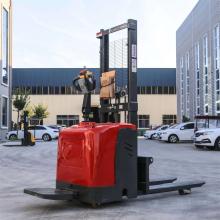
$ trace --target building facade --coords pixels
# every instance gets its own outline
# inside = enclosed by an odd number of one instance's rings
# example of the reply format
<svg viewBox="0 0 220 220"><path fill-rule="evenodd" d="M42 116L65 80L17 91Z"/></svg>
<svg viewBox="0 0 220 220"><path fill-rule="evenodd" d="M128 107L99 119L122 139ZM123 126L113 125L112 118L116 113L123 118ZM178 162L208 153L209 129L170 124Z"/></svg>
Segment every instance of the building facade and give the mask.
<svg viewBox="0 0 220 220"><path fill-rule="evenodd" d="M11 76L12 64L11 53L12 49L11 42L12 27L11 23L12 19L11 20L12 10L11 1L9 0L0 0L0 55L0 141L4 139L7 131L10 129L11 115Z"/></svg>
<svg viewBox="0 0 220 220"><path fill-rule="evenodd" d="M220 58L220 0L200 0L177 31L176 36L176 55L177 59L176 68L177 78L176 76L177 96L177 111L178 121L181 121L184 116L185 116L193 120L196 115L220 115L220 76L219 72L220 64L219 60Z"/></svg>
<svg viewBox="0 0 220 220"><path fill-rule="evenodd" d="M79 68L65 69L19 69L13 68L13 90L20 89L25 90L30 92L30 105L33 106L41 103L43 105L48 107L49 117L44 120L44 124L58 124L62 125L64 124L68 126L75 124L82 120L82 115L81 111L83 99L83 95L77 92L72 86L72 81L74 77L78 75L80 70ZM169 124L176 122L176 72L175 68L167 69L154 69L140 68L138 72L138 122L139 128L147 128L152 125ZM99 89L96 90L92 96L92 105L99 106ZM122 77L126 78L125 73L127 72L122 69L118 69L116 70L118 78L116 81L127 81ZM95 74L97 82L99 86L99 69L93 68L87 68ZM13 112L13 122L16 122L16 112ZM124 121L124 115L121 114L122 121ZM35 123L33 118L30 123Z"/></svg>

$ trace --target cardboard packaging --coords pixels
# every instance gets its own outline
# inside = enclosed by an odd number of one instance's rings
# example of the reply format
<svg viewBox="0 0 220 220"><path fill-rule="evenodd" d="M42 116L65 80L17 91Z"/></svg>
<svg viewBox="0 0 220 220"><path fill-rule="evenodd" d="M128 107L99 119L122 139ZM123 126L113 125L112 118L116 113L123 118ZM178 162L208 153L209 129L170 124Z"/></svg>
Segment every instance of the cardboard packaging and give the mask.
<svg viewBox="0 0 220 220"><path fill-rule="evenodd" d="M115 79L116 71L114 70L112 71L102 73L102 77L100 78L101 82L100 98L105 99L114 98L115 96Z"/></svg>

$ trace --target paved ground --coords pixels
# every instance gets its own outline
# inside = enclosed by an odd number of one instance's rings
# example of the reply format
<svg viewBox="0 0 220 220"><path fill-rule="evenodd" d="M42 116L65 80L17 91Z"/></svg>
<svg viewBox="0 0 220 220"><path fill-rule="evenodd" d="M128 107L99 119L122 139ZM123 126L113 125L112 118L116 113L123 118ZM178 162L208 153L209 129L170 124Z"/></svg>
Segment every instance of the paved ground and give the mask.
<svg viewBox="0 0 220 220"><path fill-rule="evenodd" d="M202 188L194 189L191 195L183 196L179 196L176 192L147 196L140 198L119 203L105 205L97 209L93 209L89 206L81 204L77 202L70 203L68 202L44 200L23 194L23 188L28 187L49 187L54 186L55 180L56 150L56 142L52 142L48 143L38 142L35 147L5 147L0 144L0 220L10 220L14 219L19 220L29 219L33 220L52 219L56 220L77 219L126 219L173 220L197 219L201 220L210 219L220 219L220 152L200 151L193 148L192 144L178 144L174 145L170 144L160 143L156 141L147 141L143 139L139 141L139 155L154 156L154 163L151 167L151 173L153 177L177 176L181 180L200 179L204 180L208 183Z"/></svg>

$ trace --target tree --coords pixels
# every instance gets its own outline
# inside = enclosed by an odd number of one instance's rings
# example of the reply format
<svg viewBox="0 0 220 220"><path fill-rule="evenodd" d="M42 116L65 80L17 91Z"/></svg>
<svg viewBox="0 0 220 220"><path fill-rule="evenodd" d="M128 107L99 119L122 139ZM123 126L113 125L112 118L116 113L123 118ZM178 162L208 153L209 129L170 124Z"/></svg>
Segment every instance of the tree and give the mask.
<svg viewBox="0 0 220 220"><path fill-rule="evenodd" d="M32 106L28 105L27 104L23 110L21 117L23 117L24 110L25 111L26 111L28 115L29 118L33 117L33 115L34 115Z"/></svg>
<svg viewBox="0 0 220 220"><path fill-rule="evenodd" d="M184 115L183 114L182 121L183 122L189 122L190 120L190 118L189 118Z"/></svg>
<svg viewBox="0 0 220 220"><path fill-rule="evenodd" d="M34 115L33 116L38 119L38 124L43 124L43 119L48 117L49 113L47 110L47 106L43 106L43 104L39 104L35 106L34 105L33 111Z"/></svg>
<svg viewBox="0 0 220 220"><path fill-rule="evenodd" d="M29 105L29 92L19 89L16 89L15 92L13 100L13 105L17 112L17 137L18 135L18 130L20 126L19 125L20 123L19 122L21 110L22 112L26 106L27 107L28 103Z"/></svg>

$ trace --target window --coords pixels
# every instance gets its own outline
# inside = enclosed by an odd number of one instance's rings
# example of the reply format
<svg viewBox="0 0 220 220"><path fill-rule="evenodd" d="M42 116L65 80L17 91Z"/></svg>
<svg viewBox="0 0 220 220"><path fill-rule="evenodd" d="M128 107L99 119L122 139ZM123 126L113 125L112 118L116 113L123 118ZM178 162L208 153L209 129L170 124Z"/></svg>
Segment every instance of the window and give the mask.
<svg viewBox="0 0 220 220"><path fill-rule="evenodd" d="M42 88L43 87L39 86L37 88L37 94L42 94Z"/></svg>
<svg viewBox="0 0 220 220"><path fill-rule="evenodd" d="M46 130L46 128L42 126L37 126L39 125L35 126L35 130Z"/></svg>
<svg viewBox="0 0 220 220"><path fill-rule="evenodd" d="M205 113L208 114L208 105L205 105Z"/></svg>
<svg viewBox="0 0 220 220"><path fill-rule="evenodd" d="M140 94L149 94L147 95L152 94L176 94L176 87L172 86L168 87L170 86L145 86L147 87L141 86L143 87L137 87L137 93Z"/></svg>
<svg viewBox="0 0 220 220"><path fill-rule="evenodd" d="M31 90L31 94L35 95L37 92L37 90L35 86L33 86Z"/></svg>
<svg viewBox="0 0 220 220"><path fill-rule="evenodd" d="M17 89L19 88L17 87L13 87L12 90L12 94L15 94Z"/></svg>
<svg viewBox="0 0 220 220"><path fill-rule="evenodd" d="M190 101L190 90L189 92L190 86L190 79L189 70L190 62L189 64L190 60L189 57L189 53L188 51L185 58L186 60L185 59L186 67L186 97L185 95L186 99L186 116L189 117L190 112L189 114L190 109L189 111L190 105L189 107Z"/></svg>
<svg viewBox="0 0 220 220"><path fill-rule="evenodd" d="M162 130L166 130L169 126L164 126L160 129Z"/></svg>
<svg viewBox="0 0 220 220"><path fill-rule="evenodd" d="M200 49L199 42L197 42L195 46L195 88L196 94L194 95L196 95L195 99L196 103L196 114L200 114Z"/></svg>
<svg viewBox="0 0 220 220"><path fill-rule="evenodd" d="M2 83L8 85L8 80L9 64L8 65L9 57L8 52L9 48L9 44L8 27L8 11L4 8L3 8L2 25Z"/></svg>
<svg viewBox="0 0 220 220"><path fill-rule="evenodd" d="M30 125L34 125L43 124L43 120L41 118L39 121L39 119L35 117L31 117L29 123L30 121Z"/></svg>
<svg viewBox="0 0 220 220"><path fill-rule="evenodd" d="M48 94L48 88L49 87L45 86L43 88L43 94Z"/></svg>
<svg viewBox="0 0 220 220"><path fill-rule="evenodd" d="M79 116L77 115L57 115L57 125L66 125L68 127L74 125L79 124Z"/></svg>
<svg viewBox="0 0 220 220"><path fill-rule="evenodd" d="M59 87L57 86L55 86L55 94L60 94Z"/></svg>
<svg viewBox="0 0 220 220"><path fill-rule="evenodd" d="M163 94L162 91L162 87L160 85L158 88L158 94Z"/></svg>
<svg viewBox="0 0 220 220"><path fill-rule="evenodd" d="M152 94L157 94L157 88L158 87L154 86L152 88Z"/></svg>
<svg viewBox="0 0 220 220"><path fill-rule="evenodd" d="M164 125L175 124L176 124L177 120L177 119L176 115L163 115L162 117L162 121Z"/></svg>
<svg viewBox="0 0 220 220"><path fill-rule="evenodd" d="M169 87L169 94L175 94L176 92L175 91L175 87Z"/></svg>
<svg viewBox="0 0 220 220"><path fill-rule="evenodd" d="M37 125L35 126L30 126L29 125L28 130L46 130L46 128L42 126Z"/></svg>
<svg viewBox="0 0 220 220"><path fill-rule="evenodd" d="M2 97L2 127L8 127L8 98L4 97Z"/></svg>
<svg viewBox="0 0 220 220"><path fill-rule="evenodd" d="M27 86L25 89L25 92L29 94L31 91L31 87Z"/></svg>
<svg viewBox="0 0 220 220"><path fill-rule="evenodd" d="M219 111L220 113L220 103L218 101L217 106L217 111Z"/></svg>
<svg viewBox="0 0 220 220"><path fill-rule="evenodd" d="M213 40L214 44L214 55L215 69L219 69L219 54L220 50L219 52L220 48L219 49L220 45L219 30L219 25L217 25L214 30L214 42Z"/></svg>
<svg viewBox="0 0 220 220"><path fill-rule="evenodd" d="M145 87L143 85L141 88L141 94L146 94L145 89Z"/></svg>
<svg viewBox="0 0 220 220"><path fill-rule="evenodd" d="M72 87L68 86L66 88L66 94L71 94L71 88Z"/></svg>
<svg viewBox="0 0 220 220"><path fill-rule="evenodd" d="M13 87L13 94L14 94L16 89L20 89L20 90L29 92L32 95L48 95L46 94L54 95L58 95L63 94L61 95L74 94L83 94L75 90L76 89L72 87L74 86L33 86L27 86L25 87L21 86L19 87ZM176 87L172 86L143 86L141 87L137 87L137 93L140 94L176 94ZM99 89L97 89L92 93L95 94L99 94Z"/></svg>
<svg viewBox="0 0 220 220"><path fill-rule="evenodd" d="M147 94L151 94L152 93L151 88L150 86L147 86Z"/></svg>
<svg viewBox="0 0 220 220"><path fill-rule="evenodd" d="M199 54L200 52L199 43L196 43L195 48L195 62L196 70L199 70L200 66L200 62L199 58L200 58Z"/></svg>
<svg viewBox="0 0 220 220"><path fill-rule="evenodd" d="M29 125L28 130L35 130L35 126L30 126Z"/></svg>
<svg viewBox="0 0 220 220"><path fill-rule="evenodd" d="M49 94L54 94L54 87L53 86L49 86Z"/></svg>
<svg viewBox="0 0 220 220"><path fill-rule="evenodd" d="M66 93L65 90L65 86L61 86L61 94L65 94Z"/></svg>
<svg viewBox="0 0 220 220"><path fill-rule="evenodd" d="M79 94L79 91L74 88L74 86L71 87L72 94ZM99 92L99 89L97 87L96 90L97 91ZM98 93L97 92L97 94L98 94Z"/></svg>
<svg viewBox="0 0 220 220"><path fill-rule="evenodd" d="M190 124L186 124L184 127L184 129L194 129L194 123L188 123Z"/></svg>
<svg viewBox="0 0 220 220"><path fill-rule="evenodd" d="M208 38L206 35L203 39L203 60L204 66L206 66L207 68L208 64Z"/></svg>
<svg viewBox="0 0 220 220"><path fill-rule="evenodd" d="M169 87L164 87L164 91L163 94L169 94Z"/></svg>
<svg viewBox="0 0 220 220"><path fill-rule="evenodd" d="M180 89L181 93L180 91L181 100L180 98L181 102L180 104L181 106L181 116L182 114L181 118L183 116L184 112L184 61L183 57L181 57L180 62Z"/></svg>
<svg viewBox="0 0 220 220"><path fill-rule="evenodd" d="M150 124L150 116L148 115L138 115L138 128L149 128Z"/></svg>
<svg viewBox="0 0 220 220"><path fill-rule="evenodd" d="M203 71L204 79L203 77L204 81L204 106L205 114L208 114L208 38L206 35L203 39Z"/></svg>
<svg viewBox="0 0 220 220"><path fill-rule="evenodd" d="M219 25L217 25L214 29L213 37L214 37L213 41L214 45L214 66L216 85L215 89L215 93L216 99L215 97L216 103L216 112L217 114L220 113L220 107L219 109L220 101L220 95L219 97L220 91L220 85L219 68L220 44Z"/></svg>

